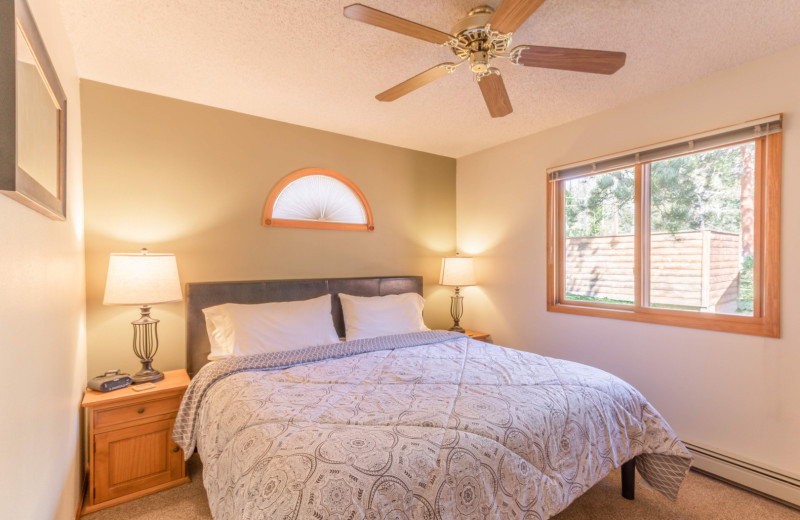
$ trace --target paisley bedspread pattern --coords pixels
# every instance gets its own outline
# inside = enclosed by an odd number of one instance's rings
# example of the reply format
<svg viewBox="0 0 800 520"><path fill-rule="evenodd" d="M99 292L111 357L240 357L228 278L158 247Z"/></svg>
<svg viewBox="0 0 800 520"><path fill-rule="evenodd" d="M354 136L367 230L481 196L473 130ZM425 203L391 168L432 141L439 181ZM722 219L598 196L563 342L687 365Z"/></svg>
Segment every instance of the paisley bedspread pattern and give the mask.
<svg viewBox="0 0 800 520"><path fill-rule="evenodd" d="M691 463L691 456L659 414L632 386L605 372L590 367L479 342L457 334L435 331L307 349L293 353L270 354L222 361L205 366L191 382L172 435L188 455L196 444L204 464L203 477L213 515L217 520L271 518L359 519L510 518L545 519L555 515L614 468L636 455L643 479L673 500Z"/></svg>

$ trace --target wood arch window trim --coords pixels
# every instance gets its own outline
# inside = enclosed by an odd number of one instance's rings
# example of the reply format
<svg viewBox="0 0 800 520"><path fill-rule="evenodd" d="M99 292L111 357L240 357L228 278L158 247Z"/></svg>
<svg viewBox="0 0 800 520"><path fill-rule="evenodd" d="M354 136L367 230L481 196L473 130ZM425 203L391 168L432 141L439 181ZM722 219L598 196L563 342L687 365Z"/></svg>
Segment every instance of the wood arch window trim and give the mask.
<svg viewBox="0 0 800 520"><path fill-rule="evenodd" d="M266 226L277 227L287 227L311 229L342 230L374 232L374 222L370 206L365 196L355 183L340 173L329 169L312 167L299 170L292 173L283 178L272 190L266 202L262 224ZM334 179L346 185L360 201L366 217L366 224L360 224L318 221L273 218L274 206L279 196L288 185L301 178L313 175L323 175Z"/></svg>

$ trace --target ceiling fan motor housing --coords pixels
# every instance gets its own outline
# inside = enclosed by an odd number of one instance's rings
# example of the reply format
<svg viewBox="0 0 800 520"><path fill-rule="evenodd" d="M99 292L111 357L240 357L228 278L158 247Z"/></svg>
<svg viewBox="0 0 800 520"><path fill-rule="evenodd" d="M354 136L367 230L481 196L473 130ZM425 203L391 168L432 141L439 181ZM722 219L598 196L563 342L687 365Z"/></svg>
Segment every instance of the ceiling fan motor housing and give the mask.
<svg viewBox="0 0 800 520"><path fill-rule="evenodd" d="M470 10L467 16L458 21L449 32L454 35L459 44L452 47L454 53L460 60L469 60L470 69L477 74L484 74L489 68L489 62L494 56L505 54L510 44L510 37L504 38L496 35L487 34L486 27L494 12L493 8L489 6L481 6Z"/></svg>
<svg viewBox="0 0 800 520"><path fill-rule="evenodd" d="M467 16L458 21L452 28L450 34L458 36L463 32L479 29L483 29L488 22L494 12L493 8L489 6L481 6L473 9L468 12Z"/></svg>

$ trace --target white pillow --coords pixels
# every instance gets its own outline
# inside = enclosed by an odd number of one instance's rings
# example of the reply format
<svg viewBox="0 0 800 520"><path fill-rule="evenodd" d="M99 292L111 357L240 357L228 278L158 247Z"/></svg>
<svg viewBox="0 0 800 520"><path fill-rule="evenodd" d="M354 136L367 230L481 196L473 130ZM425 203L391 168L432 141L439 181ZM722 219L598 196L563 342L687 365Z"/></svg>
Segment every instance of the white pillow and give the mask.
<svg viewBox="0 0 800 520"><path fill-rule="evenodd" d="M347 341L381 336L431 330L423 322L422 313L425 299L417 293L410 293L373 297L361 297L339 293L339 297L341 301L346 331L346 337Z"/></svg>
<svg viewBox="0 0 800 520"><path fill-rule="evenodd" d="M206 320L206 325L211 345L210 360L269 352L296 350L310 346L337 343L339 339L334 327L331 312L331 295L324 295L317 298L303 301L277 302L258 304L237 304L229 303L203 309Z"/></svg>

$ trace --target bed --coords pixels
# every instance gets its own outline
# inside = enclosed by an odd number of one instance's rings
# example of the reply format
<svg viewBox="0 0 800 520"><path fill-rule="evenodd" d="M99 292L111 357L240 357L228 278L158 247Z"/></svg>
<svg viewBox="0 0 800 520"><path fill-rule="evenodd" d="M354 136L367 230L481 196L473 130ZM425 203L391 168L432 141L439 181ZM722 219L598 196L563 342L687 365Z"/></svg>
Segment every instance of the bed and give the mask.
<svg viewBox="0 0 800 520"><path fill-rule="evenodd" d="M378 519L522 518L543 520L556 514L614 469L623 465L623 494L632 499L634 463L648 485L674 500L692 457L654 407L629 384L599 369L477 341L457 333L442 331L415 332L207 362L210 347L202 309L225 303L254 303L302 300L332 294L331 314L338 335L344 336L345 326L337 293L365 296L422 293L422 278L392 277L187 284L187 369L192 377L175 424L173 438L189 458L196 448L203 462L203 478L213 516L218 520L253 518Z"/></svg>

